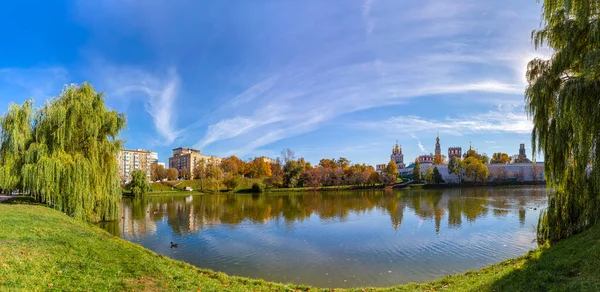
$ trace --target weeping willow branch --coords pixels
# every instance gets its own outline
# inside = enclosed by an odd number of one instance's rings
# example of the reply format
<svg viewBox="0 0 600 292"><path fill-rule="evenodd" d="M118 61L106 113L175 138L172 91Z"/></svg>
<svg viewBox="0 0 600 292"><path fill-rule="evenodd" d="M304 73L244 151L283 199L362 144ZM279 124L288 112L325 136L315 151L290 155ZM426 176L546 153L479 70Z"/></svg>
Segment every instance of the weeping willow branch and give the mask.
<svg viewBox="0 0 600 292"><path fill-rule="evenodd" d="M117 137L125 125L125 115L106 109L102 93L97 93L89 83L80 86L76 85L67 86L58 98L52 99L33 113L33 101L28 100L20 107L13 104L2 118L0 124L2 128L0 155L0 186L4 189L20 189L33 195L37 200L69 215L87 221L115 220L118 215L119 200L121 196L116 156L123 143Z"/></svg>
<svg viewBox="0 0 600 292"><path fill-rule="evenodd" d="M538 240L541 244L547 241L554 242L580 232L600 220L600 175L598 167L589 167L600 165L600 78L600 27L599 19L600 2L589 0L545 0L543 4L542 29L532 32L532 39L536 49L546 45L555 52L549 60L533 59L528 65L527 76L528 86L525 93L526 109L534 124L532 135L534 154L542 150L544 154L546 179L555 192L549 199L548 208L541 214L538 226Z"/></svg>

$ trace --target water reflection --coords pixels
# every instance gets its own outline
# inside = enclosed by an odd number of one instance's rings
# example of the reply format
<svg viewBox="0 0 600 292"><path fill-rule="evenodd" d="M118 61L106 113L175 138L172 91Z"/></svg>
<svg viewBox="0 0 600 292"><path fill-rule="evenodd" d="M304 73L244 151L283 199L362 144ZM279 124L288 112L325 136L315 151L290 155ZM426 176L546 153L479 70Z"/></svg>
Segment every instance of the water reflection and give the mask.
<svg viewBox="0 0 600 292"><path fill-rule="evenodd" d="M143 245L158 252L196 265L237 275L266 278L270 280L339 287L365 285L381 286L413 281L424 281L448 274L479 267L521 254L535 246L533 228L537 221L540 207L545 207L545 188L510 188L502 189L472 188L461 189L395 191L366 191L245 195L213 195L158 197L139 199L124 199L122 203L122 217L119 222L105 223L102 227L114 234ZM171 240L182 243L182 248L175 250L168 249L167 243ZM375 265L383 271L373 271Z"/></svg>

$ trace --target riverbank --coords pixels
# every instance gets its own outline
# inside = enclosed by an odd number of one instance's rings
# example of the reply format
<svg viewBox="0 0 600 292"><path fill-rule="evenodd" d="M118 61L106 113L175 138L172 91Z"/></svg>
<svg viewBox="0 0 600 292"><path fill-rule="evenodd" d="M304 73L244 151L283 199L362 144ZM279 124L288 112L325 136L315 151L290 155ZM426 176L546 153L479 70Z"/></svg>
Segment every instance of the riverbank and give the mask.
<svg viewBox="0 0 600 292"><path fill-rule="evenodd" d="M110 235L102 229L70 218L59 212L43 206L0 204L0 290L43 290L48 288L82 290L190 290L215 291L219 290L244 291L291 291L295 290L330 291L301 285L272 283L265 281L231 276L203 269L156 254L140 246ZM424 284L410 284L386 288L358 288L349 290L362 291L416 291L444 290L449 291L504 291L593 290L600 286L600 224L588 231L548 248L540 248L523 256L478 270L444 278Z"/></svg>

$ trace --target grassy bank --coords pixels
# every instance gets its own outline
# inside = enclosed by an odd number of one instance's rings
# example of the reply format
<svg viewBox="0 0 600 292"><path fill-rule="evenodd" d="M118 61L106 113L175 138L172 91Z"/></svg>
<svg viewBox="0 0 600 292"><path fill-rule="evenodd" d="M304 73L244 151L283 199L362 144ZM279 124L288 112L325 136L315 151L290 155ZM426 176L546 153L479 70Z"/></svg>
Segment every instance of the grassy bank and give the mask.
<svg viewBox="0 0 600 292"><path fill-rule="evenodd" d="M50 288L58 290L110 290L115 291L128 290L219 291L223 290L242 291L291 291L295 290L326 291L331 290L290 284L282 284L231 276L202 269L158 255L137 245L112 236L97 227L75 220L47 207L18 204L0 204L0 290L46 290ZM349 289L357 291L385 290L404 291L431 291L435 290L456 291L594 291L600 287L600 224L588 231L548 248L541 248L526 255L478 270L422 284L410 284L381 289L371 288Z"/></svg>

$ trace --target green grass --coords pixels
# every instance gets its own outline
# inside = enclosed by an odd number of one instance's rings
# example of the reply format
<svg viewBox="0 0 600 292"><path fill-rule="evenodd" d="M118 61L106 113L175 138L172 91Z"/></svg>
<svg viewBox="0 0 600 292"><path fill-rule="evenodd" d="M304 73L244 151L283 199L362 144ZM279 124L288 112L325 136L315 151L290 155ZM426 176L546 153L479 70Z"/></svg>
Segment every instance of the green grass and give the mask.
<svg viewBox="0 0 600 292"><path fill-rule="evenodd" d="M166 291L291 291L295 290L326 291L331 290L291 284L283 284L232 276L203 269L158 255L140 246L115 237L101 229L71 218L59 212L43 206L16 204L0 204L0 291L20 290L24 291L55 290L120 291L126 290ZM482 269L444 278L424 284L410 284L381 289L373 288L363 288L349 289L356 291L563 291L598 291L600 287L600 224L587 231L548 248L540 248L521 257L505 261Z"/></svg>

